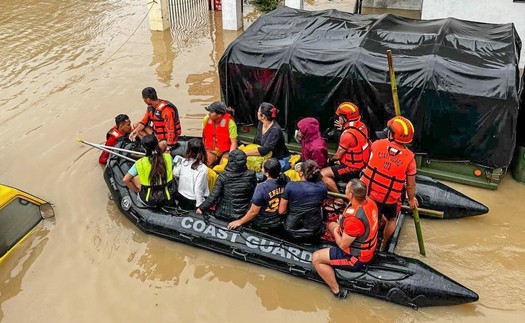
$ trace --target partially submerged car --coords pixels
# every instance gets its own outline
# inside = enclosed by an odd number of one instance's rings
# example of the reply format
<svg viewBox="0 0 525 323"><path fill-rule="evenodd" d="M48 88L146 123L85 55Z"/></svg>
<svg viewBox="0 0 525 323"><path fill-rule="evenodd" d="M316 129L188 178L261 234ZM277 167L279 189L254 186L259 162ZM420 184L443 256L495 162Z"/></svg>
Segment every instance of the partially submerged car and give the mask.
<svg viewBox="0 0 525 323"><path fill-rule="evenodd" d="M30 234L33 229L42 219L54 217L54 210L50 203L26 192L17 189L12 187L0 184L0 264L14 248Z"/></svg>

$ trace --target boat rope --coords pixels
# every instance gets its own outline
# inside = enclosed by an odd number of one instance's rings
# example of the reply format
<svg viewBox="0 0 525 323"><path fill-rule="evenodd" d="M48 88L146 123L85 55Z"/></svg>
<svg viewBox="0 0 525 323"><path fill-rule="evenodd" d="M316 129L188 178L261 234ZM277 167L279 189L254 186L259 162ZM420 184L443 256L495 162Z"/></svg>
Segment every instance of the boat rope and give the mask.
<svg viewBox="0 0 525 323"><path fill-rule="evenodd" d="M140 27L148 16L150 12L153 7L153 5L151 5L146 13L138 25L135 29L121 45L117 50L116 50L107 58L100 64L97 66L99 67L103 65L109 61L131 38L136 32ZM147 5L154 4L160 4L155 0L153 0L149 2L148 1Z"/></svg>

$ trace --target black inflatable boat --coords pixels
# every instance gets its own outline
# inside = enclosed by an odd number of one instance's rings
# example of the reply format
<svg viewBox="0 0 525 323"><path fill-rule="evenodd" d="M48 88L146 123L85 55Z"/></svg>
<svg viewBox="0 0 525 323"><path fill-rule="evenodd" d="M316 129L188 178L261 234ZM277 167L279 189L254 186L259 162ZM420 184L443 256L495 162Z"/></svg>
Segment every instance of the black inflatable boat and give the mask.
<svg viewBox="0 0 525 323"><path fill-rule="evenodd" d="M256 264L317 282L323 282L311 264L312 252L328 245L299 245L246 228L239 230L226 230L227 223L212 217L206 217L174 208L147 208L138 200L137 196L123 184L122 179L132 164L123 158L111 156L104 172L105 180L115 202L128 219L145 232L190 245L226 255L247 262ZM336 270L337 277L341 286L353 292L416 308L420 307L450 305L473 302L478 300L477 294L416 259L408 258L391 253L378 253L374 261L366 266L361 271L355 272Z"/></svg>

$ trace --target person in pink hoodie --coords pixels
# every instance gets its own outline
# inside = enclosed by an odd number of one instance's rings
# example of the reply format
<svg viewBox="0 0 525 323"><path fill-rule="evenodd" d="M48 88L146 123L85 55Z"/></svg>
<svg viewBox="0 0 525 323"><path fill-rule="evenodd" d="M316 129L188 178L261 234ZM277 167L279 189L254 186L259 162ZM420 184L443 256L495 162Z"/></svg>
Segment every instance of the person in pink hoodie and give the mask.
<svg viewBox="0 0 525 323"><path fill-rule="evenodd" d="M308 117L300 120L297 125L296 139L300 142L302 151L301 160L312 160L316 162L321 169L325 167L327 163L328 153L327 146L321 134L318 120L312 117Z"/></svg>

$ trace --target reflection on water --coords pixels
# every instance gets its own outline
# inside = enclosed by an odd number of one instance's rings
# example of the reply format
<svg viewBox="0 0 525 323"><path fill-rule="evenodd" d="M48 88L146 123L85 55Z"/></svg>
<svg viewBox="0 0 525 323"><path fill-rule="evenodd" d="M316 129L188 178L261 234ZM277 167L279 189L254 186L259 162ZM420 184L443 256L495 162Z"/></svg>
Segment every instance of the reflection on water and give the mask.
<svg viewBox="0 0 525 323"><path fill-rule="evenodd" d="M173 40L172 35L170 29L165 31L151 31L151 41L153 49L153 54L152 58L151 65L156 67L155 71L159 81L166 86L170 86L173 78L173 63L176 56L175 52L172 49Z"/></svg>
<svg viewBox="0 0 525 323"><path fill-rule="evenodd" d="M53 219L46 219L36 226L32 231L29 236L14 249L11 252L1 263L2 269L0 272L0 281L2 288L0 288L0 305L18 294L22 291L22 284L25 276L29 271L32 265L42 252L48 241L47 235L49 231L47 227L53 224ZM0 307L0 321L4 318L2 307Z"/></svg>

